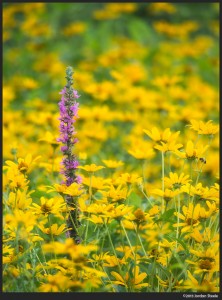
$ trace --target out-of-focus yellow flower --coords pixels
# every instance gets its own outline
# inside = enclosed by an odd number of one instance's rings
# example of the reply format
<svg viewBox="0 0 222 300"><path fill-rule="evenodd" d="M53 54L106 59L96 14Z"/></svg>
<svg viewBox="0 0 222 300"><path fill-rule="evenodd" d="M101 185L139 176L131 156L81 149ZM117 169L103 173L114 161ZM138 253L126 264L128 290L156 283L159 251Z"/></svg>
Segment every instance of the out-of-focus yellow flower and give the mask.
<svg viewBox="0 0 222 300"><path fill-rule="evenodd" d="M159 150L164 153L172 151L173 152L177 152L178 150L179 149L183 147L183 145L181 144L176 144L175 141L171 141L173 142L165 142L167 143L161 142L161 145L155 145L154 148L158 150Z"/></svg>
<svg viewBox="0 0 222 300"><path fill-rule="evenodd" d="M93 15L95 19L101 20L108 19L114 19L119 17L121 13L130 13L136 10L137 6L135 3L108 3L107 5L106 3L103 10L98 10L94 11Z"/></svg>
<svg viewBox="0 0 222 300"><path fill-rule="evenodd" d="M199 282L191 273L188 269L187 271L188 277L188 279L184 281L180 288L180 289L184 290L190 290L200 292L219 292L219 280L217 279L212 280L211 275L208 279L204 279L200 284Z"/></svg>
<svg viewBox="0 0 222 300"><path fill-rule="evenodd" d="M142 177L141 177L134 173L128 174L130 173L122 173L119 178L116 179L116 183L119 184L119 183L126 184L140 184L142 181Z"/></svg>
<svg viewBox="0 0 222 300"><path fill-rule="evenodd" d="M164 142L162 143L170 142L174 142L175 144L175 141L179 135L180 133L180 131L178 131L174 133L171 132L170 128L166 128L165 130L161 132L157 127L154 127L150 130L143 130L145 134L147 134L151 139L157 143Z"/></svg>
<svg viewBox="0 0 222 300"><path fill-rule="evenodd" d="M141 288L149 286L149 284L147 283L142 283L142 282L147 276L148 275L144 272L142 273L141 274L138 266L135 266L132 271L132 275L133 274L135 273L135 277L131 278L130 274L127 272L125 276L126 277L122 277L119 273L113 271L111 272L112 276L117 280L111 282L114 284L120 285L128 287L132 287L136 289L141 289Z"/></svg>
<svg viewBox="0 0 222 300"><path fill-rule="evenodd" d="M163 191L160 189L153 189L151 192L151 194L157 195L163 197L166 202L168 202L180 193L180 191L178 190L174 190L166 189Z"/></svg>
<svg viewBox="0 0 222 300"><path fill-rule="evenodd" d="M44 280L46 280L46 282L41 282L39 289L40 292L63 292L67 291L70 287L75 286L76 286L76 283L67 276L63 274L64 273L60 271L55 274L52 275L50 274L45 275ZM81 285L80 280L79 282L78 281L80 287Z"/></svg>
<svg viewBox="0 0 222 300"><path fill-rule="evenodd" d="M57 137L54 135L49 131L47 131L44 136L44 137L39 139L38 141L40 142L44 142L50 144L54 147L57 147L60 143L61 142L57 142Z"/></svg>
<svg viewBox="0 0 222 300"><path fill-rule="evenodd" d="M36 223L36 216L30 211L23 211L19 209L15 209L13 212L13 214L7 214L4 218L4 222L8 225L12 226L15 230L20 228L24 228L29 231L31 231Z"/></svg>
<svg viewBox="0 0 222 300"><path fill-rule="evenodd" d="M194 160L198 158L201 158L202 156L206 151L209 147L209 145L204 146L202 145L194 146L194 144L193 142L189 140L187 143L186 147L185 152L175 151L175 152L179 157L184 158L188 160Z"/></svg>
<svg viewBox="0 0 222 300"><path fill-rule="evenodd" d="M86 23L82 22L74 22L70 24L63 29L63 32L65 36L69 36L73 35L80 34L86 31L87 27Z"/></svg>
<svg viewBox="0 0 222 300"><path fill-rule="evenodd" d="M11 161L6 161L5 163L9 166L4 166L4 170L5 169L9 170L10 168L16 170L18 170L20 173L25 174L31 171L31 166L32 168L34 163L35 164L37 160L38 160L42 157L41 156L37 156L37 157L33 159L32 156L32 154L27 154L25 158L18 158L18 164L15 163Z"/></svg>
<svg viewBox="0 0 222 300"><path fill-rule="evenodd" d="M108 199L109 202L118 202L126 200L130 193L126 187L122 188L122 185L117 186L117 188L116 188L112 185L111 184L108 191L101 191L101 193L104 197Z"/></svg>
<svg viewBox="0 0 222 300"><path fill-rule="evenodd" d="M42 232L43 232L48 235L55 235L57 236L63 233L68 230L69 229L67 229L65 224L63 224L59 226L57 225L59 224L53 224L48 228L45 227L41 224L38 225L38 226Z"/></svg>
<svg viewBox="0 0 222 300"><path fill-rule="evenodd" d="M32 202L32 198L30 196L34 191L29 192L29 193L25 190L22 191L18 189L16 193L12 192L10 192L8 199L5 201L7 205L8 205L14 209L16 209L27 210L29 206L30 206Z"/></svg>
<svg viewBox="0 0 222 300"><path fill-rule="evenodd" d="M199 28L199 24L197 22L193 21L188 21L178 24L172 24L168 22L164 21L156 21L158 22L154 22L153 25L156 31L161 33L165 34L170 37L185 38L186 38L190 35L189 34L195 31Z"/></svg>
<svg viewBox="0 0 222 300"><path fill-rule="evenodd" d="M112 168L114 169L124 165L125 164L121 161L109 160L102 160L102 161L106 166L107 167L112 169Z"/></svg>
<svg viewBox="0 0 222 300"><path fill-rule="evenodd" d="M75 182L73 183L69 186L67 187L65 191L63 191L63 193L71 196L78 196L82 194L83 192L83 190L82 190L80 185Z"/></svg>
<svg viewBox="0 0 222 300"><path fill-rule="evenodd" d="M152 3L147 7L148 11L149 11L153 14L157 14L162 12L172 14L176 12L177 10L175 6L171 3Z"/></svg>
<svg viewBox="0 0 222 300"><path fill-rule="evenodd" d="M216 134L219 130L219 125L214 125L212 124L212 120L209 120L209 121L205 123L202 121L191 120L190 123L192 124L187 126L191 127L190 128L198 132L198 134L207 135L212 135Z"/></svg>
<svg viewBox="0 0 222 300"><path fill-rule="evenodd" d="M94 164L90 164L92 165L78 166L79 169L82 169L90 173L92 172L92 173L102 169L106 167L102 166L98 166Z"/></svg>
<svg viewBox="0 0 222 300"><path fill-rule="evenodd" d="M105 178L93 176L91 178L83 177L83 184L87 186L91 186L93 190L102 190L108 187L107 182L103 179Z"/></svg>

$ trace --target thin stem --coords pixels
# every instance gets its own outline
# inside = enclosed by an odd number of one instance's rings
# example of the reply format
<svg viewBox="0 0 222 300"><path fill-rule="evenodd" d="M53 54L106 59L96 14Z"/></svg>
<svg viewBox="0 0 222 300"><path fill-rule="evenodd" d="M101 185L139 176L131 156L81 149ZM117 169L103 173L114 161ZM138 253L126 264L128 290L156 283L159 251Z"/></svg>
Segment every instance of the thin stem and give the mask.
<svg viewBox="0 0 222 300"><path fill-rule="evenodd" d="M50 231L51 239L54 245L54 242L55 244L54 237L52 231L51 220L50 219L50 215L48 215L48 220L50 228ZM54 256L57 261L57 257L55 252L54 251Z"/></svg>
<svg viewBox="0 0 222 300"><path fill-rule="evenodd" d="M178 196L178 204L177 219L177 225L176 240L176 250L178 246L179 231L179 226L180 220L179 216L180 212L180 193Z"/></svg>
<svg viewBox="0 0 222 300"><path fill-rule="evenodd" d="M107 232L110 243L111 246L114 254L115 255L118 266L119 272L123 279L125 284L126 291L128 291L127 285L125 279L123 275L122 277L122 272L118 258L116 252L115 248L113 244L109 230L107 225L104 221L105 229L106 227L106 232Z"/></svg>
<svg viewBox="0 0 222 300"><path fill-rule="evenodd" d="M136 258L137 254L138 240L138 225L137 223L136 230L136 242L135 246L134 261L134 279L133 288L135 287L136 275L136 270L137 260Z"/></svg>
<svg viewBox="0 0 222 300"><path fill-rule="evenodd" d="M127 240L133 255L135 256L135 252L134 254L133 248L130 241L126 231L122 222L121 220L120 223L126 236L126 238Z"/></svg>
<svg viewBox="0 0 222 300"><path fill-rule="evenodd" d="M140 237L140 235L138 235L138 238L140 242L142 248L145 256L148 258L148 256L145 250L144 246ZM134 224L133 222L133 224L136 231L136 228Z"/></svg>
<svg viewBox="0 0 222 300"><path fill-rule="evenodd" d="M164 152L163 151L161 152L162 156L162 190L164 194ZM164 195L162 198L162 215L164 212Z"/></svg>
<svg viewBox="0 0 222 300"><path fill-rule="evenodd" d="M89 206L90 206L92 199L92 176L90 173L90 177L89 192ZM86 245L88 230L89 223L89 219L88 220L87 218L86 231L85 230L84 244ZM89 217L90 213L88 212L88 219Z"/></svg>

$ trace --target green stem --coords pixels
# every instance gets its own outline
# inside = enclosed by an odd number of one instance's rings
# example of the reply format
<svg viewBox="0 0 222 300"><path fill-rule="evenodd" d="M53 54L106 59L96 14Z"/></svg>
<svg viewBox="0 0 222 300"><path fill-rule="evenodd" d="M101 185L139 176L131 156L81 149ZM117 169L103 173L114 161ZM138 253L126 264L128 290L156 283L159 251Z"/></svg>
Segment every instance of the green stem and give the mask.
<svg viewBox="0 0 222 300"><path fill-rule="evenodd" d="M140 242L142 248L145 256L148 258L148 256L145 250L144 246L140 237L140 235L138 235L138 238ZM133 224L136 231L136 228L134 224L133 222Z"/></svg>
<svg viewBox="0 0 222 300"><path fill-rule="evenodd" d="M162 156L162 190L164 194L164 152L163 151L161 152ZM164 195L162 198L162 215L164 212Z"/></svg>
<svg viewBox="0 0 222 300"><path fill-rule="evenodd" d="M127 240L133 255L135 256L135 254L132 247L131 243L128 236L123 224L121 220L120 223L124 232L126 236L126 238Z"/></svg>
<svg viewBox="0 0 222 300"><path fill-rule="evenodd" d="M106 227L106 232L107 232L110 243L111 246L117 262L118 266L119 272L123 279L125 284L126 291L128 291L127 285L125 281L123 274L122 276L122 271L120 265L116 252L115 248L113 244L109 230L107 225L104 221L105 229Z"/></svg>
<svg viewBox="0 0 222 300"><path fill-rule="evenodd" d="M50 231L51 239L54 245L54 242L55 244L54 238L51 227L52 227L51 224L50 215L48 215L48 220L50 228ZM55 251L54 254L55 260L57 260L57 257Z"/></svg>
<svg viewBox="0 0 222 300"><path fill-rule="evenodd" d="M89 206L90 206L92 199L92 176L90 173L90 177L89 192ZM84 243L86 246L87 237L88 233L89 221L87 218L86 230L85 232ZM88 211L88 219L90 214Z"/></svg>
<svg viewBox="0 0 222 300"><path fill-rule="evenodd" d="M178 196L178 209L177 214L178 212L177 217L177 224L176 239L176 251L178 247L179 230L179 226L180 220L179 216L180 212L180 193Z"/></svg>
<svg viewBox="0 0 222 300"><path fill-rule="evenodd" d="M134 261L134 277L133 288L135 288L136 274L136 270L137 260L136 258L137 254L138 240L138 225L137 223L136 230L136 242L135 246Z"/></svg>

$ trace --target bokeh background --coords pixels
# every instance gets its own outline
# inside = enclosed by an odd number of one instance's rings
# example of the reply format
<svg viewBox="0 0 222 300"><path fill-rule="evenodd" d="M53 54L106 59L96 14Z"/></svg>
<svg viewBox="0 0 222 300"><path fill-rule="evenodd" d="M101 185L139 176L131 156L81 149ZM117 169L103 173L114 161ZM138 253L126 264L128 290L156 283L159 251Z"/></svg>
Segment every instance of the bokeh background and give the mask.
<svg viewBox="0 0 222 300"><path fill-rule="evenodd" d="M187 133L191 139L193 134L185 129L192 119L205 121L212 120L218 123L219 113L219 3L180 3L176 4L162 3L91 3L33 3L21 4L3 4L3 139L4 143L3 152L5 159L13 159L15 150L18 156L23 157L29 152L34 156L44 153L40 166L50 171L50 160L54 152L44 148L51 146L38 141L46 136L49 140L58 137L58 112L59 92L65 83L65 70L68 65L74 68L74 86L80 93L80 117L76 125L79 141L76 150L83 162L100 163L102 159L119 159L127 162L126 168L131 169L137 166L136 159L127 151L149 146L143 130L156 126L161 129L169 127L173 130L179 130L184 135L180 142L185 142ZM206 171L218 175L218 139L214 139L214 153L209 156ZM59 169L60 154L57 150L56 170ZM147 175L152 175L152 167Z"/></svg>

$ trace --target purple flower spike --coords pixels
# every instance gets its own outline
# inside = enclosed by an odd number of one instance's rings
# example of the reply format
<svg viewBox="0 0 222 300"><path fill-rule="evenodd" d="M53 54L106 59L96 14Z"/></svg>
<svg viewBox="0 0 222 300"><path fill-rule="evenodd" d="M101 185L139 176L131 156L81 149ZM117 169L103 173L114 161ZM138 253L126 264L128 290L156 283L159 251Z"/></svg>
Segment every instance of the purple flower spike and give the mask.
<svg viewBox="0 0 222 300"><path fill-rule="evenodd" d="M62 162L61 174L64 174L66 179L65 182L67 186L68 186L74 182L80 182L79 176L76 175L75 172L79 164L76 157L72 153L72 149L79 140L73 135L77 135L73 124L77 120L75 120L78 116L79 103L75 101L80 97L77 91L73 89L72 85L73 81L72 76L73 73L72 68L68 67L66 72L67 84L62 90L59 94L61 95L61 99L59 103L60 117L59 116L60 124L59 128L60 130L60 137L56 140L62 143L61 150L65 156Z"/></svg>
<svg viewBox="0 0 222 300"><path fill-rule="evenodd" d="M73 124L78 116L79 103L75 101L80 97L77 91L72 88L73 81L72 77L73 73L72 68L68 67L66 70L66 74L67 84L62 90L59 94L61 95L61 99L58 104L60 112L59 121L60 119L60 125L59 127L60 135L57 139L57 141L62 143L61 150L63 153L63 158L61 162L61 171L60 173L64 175L65 179L62 183L69 187L73 183L81 184L82 178L78 175L76 175L76 170L79 164L77 159L72 150L74 146L79 140L75 137L76 132ZM70 228L66 231L67 237L72 237L78 245L81 241L77 228L80 226L79 215L79 208L77 198L67 194L65 196L65 200L68 206L69 206L75 209L69 212L69 216L67 220L67 228Z"/></svg>

